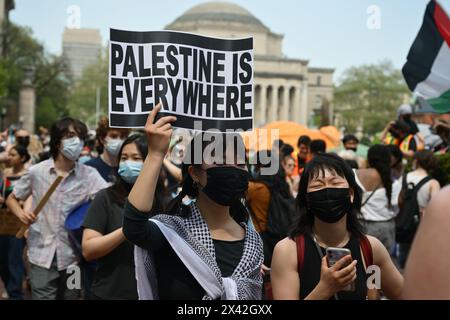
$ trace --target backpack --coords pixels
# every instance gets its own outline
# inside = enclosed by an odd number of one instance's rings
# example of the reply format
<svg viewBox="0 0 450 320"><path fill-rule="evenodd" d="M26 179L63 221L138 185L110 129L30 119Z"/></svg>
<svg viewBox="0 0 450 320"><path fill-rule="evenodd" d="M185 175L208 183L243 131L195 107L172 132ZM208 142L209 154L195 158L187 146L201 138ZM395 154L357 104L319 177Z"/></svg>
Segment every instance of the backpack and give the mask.
<svg viewBox="0 0 450 320"><path fill-rule="evenodd" d="M278 241L279 241L287 236L294 220L296 205L295 199L292 197L290 198L282 194L278 187L275 187L273 181L267 181L259 180L258 182L264 184L269 189L270 195L270 199L267 214L266 231L260 233L264 246L264 264L270 266L274 248ZM256 217L251 208L251 206L248 206L249 211L252 216ZM260 229L264 229L259 225Z"/></svg>
<svg viewBox="0 0 450 320"><path fill-rule="evenodd" d="M364 235L359 238L360 247L363 255L363 257L366 268L373 265L373 252L372 247L368 238ZM301 274L304 262L305 244L305 239L303 233L295 238L295 240L297 247L298 274Z"/></svg>
<svg viewBox="0 0 450 320"><path fill-rule="evenodd" d="M270 234L276 238L282 239L286 237L292 225L296 207L296 203L294 198L287 198L285 197L275 190L271 190L271 197L269 205L266 229Z"/></svg>
<svg viewBox="0 0 450 320"><path fill-rule="evenodd" d="M412 183L407 183L406 174L404 174L400 196L403 200L403 204L400 209L399 213L396 218L396 241L400 243L411 243L414 237L419 223L420 215L420 208L418 204L417 198L417 194L421 187L426 183L432 179L432 177L428 176L424 178L416 185Z"/></svg>

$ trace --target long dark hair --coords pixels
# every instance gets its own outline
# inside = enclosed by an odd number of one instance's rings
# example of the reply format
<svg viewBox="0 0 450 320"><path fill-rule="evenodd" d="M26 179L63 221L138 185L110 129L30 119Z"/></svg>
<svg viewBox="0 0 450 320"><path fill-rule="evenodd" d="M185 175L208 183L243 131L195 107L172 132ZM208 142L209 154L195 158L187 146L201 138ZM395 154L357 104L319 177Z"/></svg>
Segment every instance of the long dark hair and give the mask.
<svg viewBox="0 0 450 320"><path fill-rule="evenodd" d="M122 207L125 203L126 198L131 190L132 186L123 180L118 173L116 170L116 183L107 189L107 193L111 201L116 203ZM166 200L165 200L168 196L168 192L166 187L165 187L163 178L160 176L157 184L155 194L154 201L151 212L156 214L159 213L164 213L166 208ZM147 156L148 151L148 147L147 142L145 135L141 134L133 134L126 139L123 143L120 150L118 157L119 161L123 150L126 145L134 143L136 146L143 159Z"/></svg>
<svg viewBox="0 0 450 320"><path fill-rule="evenodd" d="M11 148L12 149L16 150L16 151L20 157L21 161L22 165L23 164L27 163L30 159L31 158L28 152L27 147L26 147L22 145L16 145Z"/></svg>
<svg viewBox="0 0 450 320"><path fill-rule="evenodd" d="M233 147L233 151L239 156L240 150L244 150L243 156L245 160L245 151L242 138L239 134L208 133L199 133L194 136L189 145L186 151L182 166L182 181L180 185L182 189L176 198L171 201L168 206L168 214L186 217L190 215L189 207L182 204L182 201L185 196L192 198L196 198L199 192L198 187L188 172L190 166L199 169L204 161L203 157L205 149L212 144L221 141L225 142L220 147L225 156L227 149ZM244 203L244 199L238 199L230 208L230 215L239 223L248 221L249 213ZM230 145L229 141L237 141L231 145ZM207 134L213 139L205 138ZM233 138L227 140L227 136ZM201 147L201 156L200 151L199 147Z"/></svg>
<svg viewBox="0 0 450 320"><path fill-rule="evenodd" d="M290 233L290 237L293 238L301 234L311 234L314 223L314 215L307 212L307 199L306 201L307 189L310 181L320 176L324 176L326 169L341 177L347 180L349 186L353 191L354 195L352 209L347 215L347 229L354 235L358 237L362 235L362 227L358 219L358 215L361 205L361 190L356 182L354 173L351 168L347 165L343 159L334 154L328 153L323 153L313 158L306 166L301 178L297 198L297 209L299 213L298 221Z"/></svg>
<svg viewBox="0 0 450 320"><path fill-rule="evenodd" d="M369 148L367 157L368 163L370 167L375 169L381 177L382 183L386 191L386 195L388 202L389 207L391 207L392 184L391 171L391 152L387 146L378 144L373 146Z"/></svg>

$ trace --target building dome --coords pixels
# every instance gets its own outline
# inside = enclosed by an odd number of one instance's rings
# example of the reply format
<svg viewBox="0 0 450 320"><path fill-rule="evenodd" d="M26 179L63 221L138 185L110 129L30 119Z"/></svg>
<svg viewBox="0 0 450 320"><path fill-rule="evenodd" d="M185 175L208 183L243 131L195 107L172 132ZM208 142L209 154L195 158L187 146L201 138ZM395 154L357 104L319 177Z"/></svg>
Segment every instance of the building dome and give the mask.
<svg viewBox="0 0 450 320"><path fill-rule="evenodd" d="M227 2L208 2L195 6L187 11L166 27L166 29L173 30L186 30L186 28L194 28L199 26L212 24L218 27L221 25L234 25L244 30L253 31L269 31L269 29L258 19L247 10L239 5Z"/></svg>

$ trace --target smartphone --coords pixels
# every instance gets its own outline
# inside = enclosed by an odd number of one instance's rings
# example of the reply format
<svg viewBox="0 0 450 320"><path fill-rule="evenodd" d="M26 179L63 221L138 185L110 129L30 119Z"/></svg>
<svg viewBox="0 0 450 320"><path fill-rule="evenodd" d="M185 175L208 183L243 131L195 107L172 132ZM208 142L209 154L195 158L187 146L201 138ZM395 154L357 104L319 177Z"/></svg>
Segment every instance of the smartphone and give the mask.
<svg viewBox="0 0 450 320"><path fill-rule="evenodd" d="M349 249L345 248L332 247L328 247L326 250L327 259L328 263L328 266L331 267L342 258L348 255L352 256L351 255L351 251ZM344 291L355 291L355 284L353 281L350 285L345 288L344 287ZM352 261L354 260L350 260L349 265Z"/></svg>

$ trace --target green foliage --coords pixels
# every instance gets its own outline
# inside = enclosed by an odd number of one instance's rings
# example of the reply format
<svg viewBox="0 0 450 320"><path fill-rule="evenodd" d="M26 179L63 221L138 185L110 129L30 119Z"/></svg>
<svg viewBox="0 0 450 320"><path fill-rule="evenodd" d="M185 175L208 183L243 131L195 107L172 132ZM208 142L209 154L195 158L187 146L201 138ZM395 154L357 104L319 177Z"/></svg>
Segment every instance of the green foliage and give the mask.
<svg viewBox="0 0 450 320"><path fill-rule="evenodd" d="M0 64L0 98L7 96L8 92L8 83L9 79L8 68L4 65L4 61L1 61Z"/></svg>
<svg viewBox="0 0 450 320"><path fill-rule="evenodd" d="M409 92L401 74L400 70L395 69L391 62L387 61L381 61L381 63L348 68L344 74L339 85L336 89L334 99L335 111L341 113L343 120L343 124L346 128L348 132L355 132L358 126L362 124L364 134L368 135L372 135L382 130L388 122L395 119L397 107L402 104L405 94Z"/></svg>
<svg viewBox="0 0 450 320"><path fill-rule="evenodd" d="M83 121L90 127L96 127L95 119L96 113L97 89L99 87L100 97L100 116L106 116L108 113L108 59L100 57L97 63L87 67L83 72L81 79L76 83L69 100L68 109L71 116L76 117Z"/></svg>
<svg viewBox="0 0 450 320"><path fill-rule="evenodd" d="M67 75L67 66L61 57L54 56L46 53L42 45L33 37L31 29L10 23L6 26L5 49L4 55L0 60L0 97L6 97L11 100L18 101L20 89L26 76L25 69L32 69L32 82L36 91L36 127L43 126L48 126L61 116L67 114L66 108L71 80Z"/></svg>
<svg viewBox="0 0 450 320"><path fill-rule="evenodd" d="M438 170L432 175L440 182L441 186L444 186L450 184L450 153L444 153L446 154L439 155L437 156L438 160Z"/></svg>

